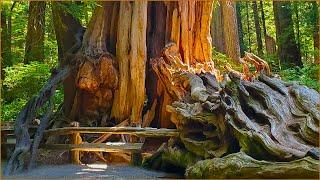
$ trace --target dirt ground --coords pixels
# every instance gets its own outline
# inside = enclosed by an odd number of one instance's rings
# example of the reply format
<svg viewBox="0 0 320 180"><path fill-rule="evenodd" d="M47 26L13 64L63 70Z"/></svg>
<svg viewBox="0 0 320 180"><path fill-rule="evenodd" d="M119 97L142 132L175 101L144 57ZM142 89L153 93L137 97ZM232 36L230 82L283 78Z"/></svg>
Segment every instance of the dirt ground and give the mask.
<svg viewBox="0 0 320 180"><path fill-rule="evenodd" d="M163 172L149 170L138 167L126 165L114 165L100 164L82 165L78 165L67 164L63 165L47 165L38 167L28 172L24 172L14 176L11 176L7 179L69 179L156 179L161 178L170 179L183 178L175 174L170 174Z"/></svg>

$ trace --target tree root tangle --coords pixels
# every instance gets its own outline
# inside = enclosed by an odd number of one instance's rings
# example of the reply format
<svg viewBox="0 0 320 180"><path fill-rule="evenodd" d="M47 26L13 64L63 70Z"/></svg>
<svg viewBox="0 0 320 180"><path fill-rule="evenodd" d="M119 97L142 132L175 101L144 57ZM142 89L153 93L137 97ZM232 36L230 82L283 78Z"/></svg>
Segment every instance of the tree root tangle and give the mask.
<svg viewBox="0 0 320 180"><path fill-rule="evenodd" d="M181 132L180 139L181 143L180 150L193 154L207 160L194 164L185 165L184 168L189 168L186 173L186 177L197 178L252 178L303 177L314 178L318 177L319 143L319 129L320 95L317 91L298 84L287 84L280 79L272 76L269 66L265 61L251 53L246 53L244 58L242 58L243 72L236 71L226 65L227 74L222 75L214 68L213 63L193 66L188 66L184 64L175 44L171 44L164 49L162 57L152 61L152 66L157 76L159 82L163 82L168 97L172 103L162 104L170 114L170 119ZM175 161L177 155L173 153L171 158L166 157L171 148L178 148L175 146L168 146L159 157L163 161ZM256 68L255 72L248 71L251 65ZM238 169L233 173L233 169Z"/></svg>

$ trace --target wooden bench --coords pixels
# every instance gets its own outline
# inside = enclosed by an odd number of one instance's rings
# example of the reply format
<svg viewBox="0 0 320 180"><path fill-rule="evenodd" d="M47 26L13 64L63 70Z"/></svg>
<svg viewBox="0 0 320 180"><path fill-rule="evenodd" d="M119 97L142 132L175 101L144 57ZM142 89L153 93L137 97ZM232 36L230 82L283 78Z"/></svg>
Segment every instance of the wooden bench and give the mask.
<svg viewBox="0 0 320 180"><path fill-rule="evenodd" d="M16 139L14 134L14 130L13 127L1 127L1 158L4 159L8 158L9 154L7 154L7 150L9 149L13 149L14 148L16 143ZM38 126L32 126L29 128L29 132L30 136L33 136L36 131L37 127Z"/></svg>
<svg viewBox="0 0 320 180"><path fill-rule="evenodd" d="M46 137L50 136L71 135L71 144L47 144L43 147L49 149L71 150L71 159L72 163L77 164L81 164L80 159L79 152L82 151L108 152L131 152L131 163L135 165L140 164L141 158L141 151L143 143L128 143L118 142L96 143L83 143L82 141L81 134L123 134L132 135L140 137L178 137L179 133L177 130L173 129L142 128L139 127L67 127L63 128L58 128L54 129L46 130L44 134Z"/></svg>

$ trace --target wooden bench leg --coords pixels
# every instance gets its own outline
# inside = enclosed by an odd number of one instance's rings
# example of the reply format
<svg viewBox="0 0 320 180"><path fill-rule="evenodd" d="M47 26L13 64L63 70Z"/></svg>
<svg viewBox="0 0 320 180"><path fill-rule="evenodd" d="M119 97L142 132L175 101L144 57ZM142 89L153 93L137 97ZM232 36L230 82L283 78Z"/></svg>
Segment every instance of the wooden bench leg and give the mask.
<svg viewBox="0 0 320 180"><path fill-rule="evenodd" d="M141 152L132 152L131 155L131 164L135 166L140 166L142 163L142 156Z"/></svg>
<svg viewBox="0 0 320 180"><path fill-rule="evenodd" d="M71 150L71 163L76 164L82 164L80 160L80 151L78 150ZM80 133L74 133L73 135L72 133L71 139L71 143L74 144L80 144L82 143L82 139L80 135Z"/></svg>
<svg viewBox="0 0 320 180"><path fill-rule="evenodd" d="M1 144L2 142L1 147L1 157L2 159L6 159L8 158L7 155L7 146L4 144L7 143L7 132L5 131L1 131Z"/></svg>

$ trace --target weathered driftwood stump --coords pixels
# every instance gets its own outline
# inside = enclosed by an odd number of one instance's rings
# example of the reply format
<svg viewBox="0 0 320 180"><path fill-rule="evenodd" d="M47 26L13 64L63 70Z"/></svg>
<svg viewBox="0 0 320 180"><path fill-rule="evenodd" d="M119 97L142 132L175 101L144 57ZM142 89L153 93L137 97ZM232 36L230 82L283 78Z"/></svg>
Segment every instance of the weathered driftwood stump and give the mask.
<svg viewBox="0 0 320 180"><path fill-rule="evenodd" d="M164 84L171 103L163 104L171 115L171 120L181 132L179 140L180 144L174 143L168 144L166 148L162 148L157 154L144 162L152 167L161 168L161 164L167 163L174 164L178 167L189 168L185 176L193 178L254 178L301 177L316 178L318 173L319 146L320 96L318 92L301 85L284 83L281 79L272 76L267 63L255 55L247 53L242 59L243 69L242 74L226 66L227 74L221 76L218 71L214 69L213 64L207 63L188 66L184 64L175 44L168 44L163 52L163 56L152 61L153 69L157 75L159 81ZM200 161L195 165L196 160L186 160L187 155L191 157L198 157L198 159L211 159ZM255 72L248 71L251 64L256 68ZM186 162L181 163L183 158Z"/></svg>

